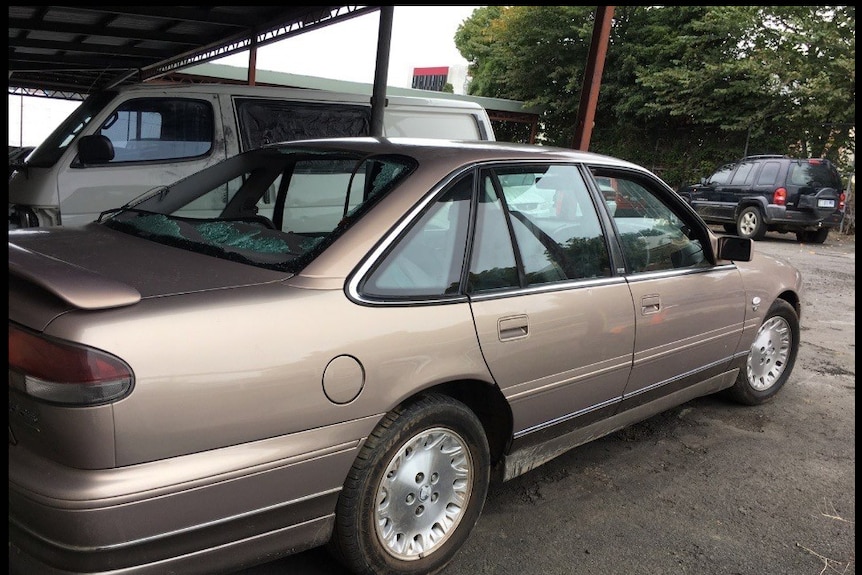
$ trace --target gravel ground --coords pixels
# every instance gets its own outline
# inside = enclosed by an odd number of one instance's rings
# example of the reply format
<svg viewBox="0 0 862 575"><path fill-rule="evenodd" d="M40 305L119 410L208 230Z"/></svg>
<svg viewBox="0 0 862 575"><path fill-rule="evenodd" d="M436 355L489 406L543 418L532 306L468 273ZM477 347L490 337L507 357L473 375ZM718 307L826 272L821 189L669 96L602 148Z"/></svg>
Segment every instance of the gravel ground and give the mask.
<svg viewBox="0 0 862 575"><path fill-rule="evenodd" d="M775 401L759 407L742 407L715 397L701 398L581 447L507 483L492 484L484 511L471 538L443 575L686 575L848 575L856 573L855 552L855 237L831 235L823 245L799 245L792 234L771 234L755 244L755 250L787 259L803 272L804 283L801 347L793 375ZM235 575L346 575L322 550L317 549L240 572Z"/></svg>

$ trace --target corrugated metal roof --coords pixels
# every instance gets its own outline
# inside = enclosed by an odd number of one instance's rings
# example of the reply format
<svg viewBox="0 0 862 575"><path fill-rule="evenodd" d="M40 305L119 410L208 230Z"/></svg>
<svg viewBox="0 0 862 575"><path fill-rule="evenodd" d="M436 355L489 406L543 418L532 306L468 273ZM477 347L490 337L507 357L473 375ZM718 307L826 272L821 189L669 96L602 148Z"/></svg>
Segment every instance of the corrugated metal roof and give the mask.
<svg viewBox="0 0 862 575"><path fill-rule="evenodd" d="M154 6L9 6L9 93L34 94L72 98L78 98L98 90L150 80L187 66L248 49L255 44L259 47L275 41L377 10L380 6Z"/></svg>

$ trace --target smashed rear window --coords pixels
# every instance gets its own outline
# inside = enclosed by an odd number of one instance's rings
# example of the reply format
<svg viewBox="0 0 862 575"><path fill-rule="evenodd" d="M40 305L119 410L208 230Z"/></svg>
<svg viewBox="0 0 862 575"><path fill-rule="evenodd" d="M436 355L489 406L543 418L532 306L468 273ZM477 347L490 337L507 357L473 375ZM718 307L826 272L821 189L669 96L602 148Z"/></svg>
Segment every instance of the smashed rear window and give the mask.
<svg viewBox="0 0 862 575"><path fill-rule="evenodd" d="M386 194L406 178L415 169L415 161L407 157L384 155L359 156L342 152L275 148L253 151L230 159L169 186L152 191L131 205L104 215L103 225L140 237L197 252L267 268L291 272L297 272L329 245Z"/></svg>

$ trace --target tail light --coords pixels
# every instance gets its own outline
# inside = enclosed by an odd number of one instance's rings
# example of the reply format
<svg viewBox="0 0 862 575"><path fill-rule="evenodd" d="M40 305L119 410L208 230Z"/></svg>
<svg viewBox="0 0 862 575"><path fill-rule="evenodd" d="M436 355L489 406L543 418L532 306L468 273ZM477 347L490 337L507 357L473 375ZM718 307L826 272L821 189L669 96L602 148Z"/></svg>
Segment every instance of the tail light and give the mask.
<svg viewBox="0 0 862 575"><path fill-rule="evenodd" d="M107 403L123 397L132 389L133 375L130 367L120 359L100 350L40 335L9 324L9 386L32 397L55 403L77 406L89 406Z"/></svg>
<svg viewBox="0 0 862 575"><path fill-rule="evenodd" d="M846 195L845 192L842 191L839 196L838 210L843 211L845 210Z"/></svg>
<svg viewBox="0 0 862 575"><path fill-rule="evenodd" d="M774 191L773 196L772 203L778 205L785 205L787 197L787 190L781 186Z"/></svg>

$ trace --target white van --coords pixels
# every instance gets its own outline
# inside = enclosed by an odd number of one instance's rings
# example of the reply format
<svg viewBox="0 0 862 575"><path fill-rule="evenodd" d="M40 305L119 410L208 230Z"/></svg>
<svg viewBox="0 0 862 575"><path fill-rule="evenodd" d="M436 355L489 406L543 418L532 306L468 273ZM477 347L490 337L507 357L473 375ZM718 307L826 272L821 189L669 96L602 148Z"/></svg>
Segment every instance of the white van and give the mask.
<svg viewBox="0 0 862 575"><path fill-rule="evenodd" d="M79 226L95 220L101 212L124 205L144 192L175 181L240 152L273 142L321 137L370 135L371 120L370 96L305 89L216 84L176 85L145 84L91 95L9 175L9 224L10 228L60 225ZM495 140L488 113L479 104L467 101L406 96L389 96L384 110L383 135L476 140Z"/></svg>

